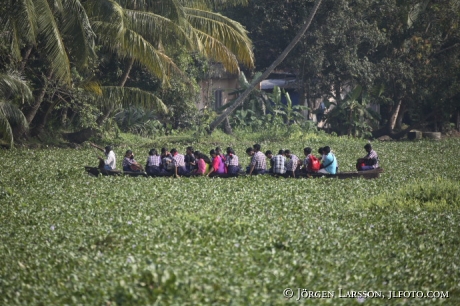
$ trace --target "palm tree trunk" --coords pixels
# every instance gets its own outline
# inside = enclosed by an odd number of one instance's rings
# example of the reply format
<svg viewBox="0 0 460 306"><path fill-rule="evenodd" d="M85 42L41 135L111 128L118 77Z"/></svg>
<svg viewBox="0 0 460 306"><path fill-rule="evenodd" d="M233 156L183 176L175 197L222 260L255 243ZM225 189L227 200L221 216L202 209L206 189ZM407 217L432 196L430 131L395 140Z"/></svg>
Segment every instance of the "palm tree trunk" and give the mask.
<svg viewBox="0 0 460 306"><path fill-rule="evenodd" d="M211 134L218 125L230 114L238 107L239 107L257 85L263 80L268 77L271 72L282 62L289 53L301 39L309 27L322 1L323 0L315 0L315 3L305 23L294 38L281 54L266 70L260 77L253 81L249 87L241 94L232 106L228 108L217 118L211 123L208 129L208 133Z"/></svg>
<svg viewBox="0 0 460 306"><path fill-rule="evenodd" d="M128 64L128 65L125 72L124 73L121 80L119 84L120 87L124 87L125 84L129 76L129 75L134 63L134 59L132 58Z"/></svg>
<svg viewBox="0 0 460 306"><path fill-rule="evenodd" d="M129 63L128 64L119 84L120 87L124 87L125 84L129 76L130 72L132 69L134 63L134 59L131 59ZM98 118L97 117L97 121L96 121L99 126L103 124L109 117L113 111L113 107L110 107L106 108L102 115Z"/></svg>
<svg viewBox="0 0 460 306"><path fill-rule="evenodd" d="M404 115L406 111L406 104L401 104L398 115L396 121L395 129L397 130L401 130L402 128L402 121L404 117Z"/></svg>
<svg viewBox="0 0 460 306"><path fill-rule="evenodd" d="M225 119L224 128L224 132L229 135L232 135L233 133L232 128L230 124L229 118L227 116Z"/></svg>
<svg viewBox="0 0 460 306"><path fill-rule="evenodd" d="M18 72L23 73L26 64L33 48L33 47L31 44L27 49L25 53Z"/></svg>
<svg viewBox="0 0 460 306"><path fill-rule="evenodd" d="M394 110L390 118L390 126L391 130L394 130L396 122L401 106L402 100L399 100L398 104Z"/></svg>
<svg viewBox="0 0 460 306"><path fill-rule="evenodd" d="M52 71L49 71L49 72L44 81L46 81L45 82L39 93L37 95L35 99L35 101L31 108L26 112L25 116L28 123L30 125L32 121L35 117L37 113L37 112L41 105L47 89L49 84L49 82L52 76Z"/></svg>

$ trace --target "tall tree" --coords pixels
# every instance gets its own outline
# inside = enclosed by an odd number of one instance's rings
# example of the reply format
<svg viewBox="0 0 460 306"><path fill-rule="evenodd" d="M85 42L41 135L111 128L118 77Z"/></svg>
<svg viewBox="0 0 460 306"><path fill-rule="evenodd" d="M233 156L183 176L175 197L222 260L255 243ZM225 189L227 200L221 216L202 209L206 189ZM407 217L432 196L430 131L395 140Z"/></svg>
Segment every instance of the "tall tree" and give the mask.
<svg viewBox="0 0 460 306"><path fill-rule="evenodd" d="M255 80L252 82L251 86L246 89L238 98L232 106L228 108L210 124L208 131L211 134L217 126L223 122L227 116L233 112L237 107L241 105L251 92L262 80L266 79L269 75L286 57L289 53L301 39L309 27L322 1L323 0L315 0L314 5L309 15L304 24L292 41L290 43L274 62Z"/></svg>

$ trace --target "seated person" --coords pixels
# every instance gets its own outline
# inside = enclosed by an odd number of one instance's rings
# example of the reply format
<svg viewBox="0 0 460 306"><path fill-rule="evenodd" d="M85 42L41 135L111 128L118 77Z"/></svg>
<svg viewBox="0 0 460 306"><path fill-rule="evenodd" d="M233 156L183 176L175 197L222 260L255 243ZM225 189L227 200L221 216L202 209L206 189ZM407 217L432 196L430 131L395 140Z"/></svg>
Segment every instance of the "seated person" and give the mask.
<svg viewBox="0 0 460 306"><path fill-rule="evenodd" d="M161 170L160 171L161 160L161 156L159 155L158 154L156 149L151 149L149 152L149 156L147 160L146 167L146 172L151 175L155 175L160 174Z"/></svg>
<svg viewBox="0 0 460 306"><path fill-rule="evenodd" d="M283 150L279 150L278 154L272 157L271 163L272 162L273 162L272 169L272 173L275 174L281 175L285 175L286 171L286 164L287 166L285 155L285 151Z"/></svg>
<svg viewBox="0 0 460 306"><path fill-rule="evenodd" d="M372 170L378 168L379 166L379 161L377 153L373 150L371 144L367 143L364 147L365 151L366 150L367 154L365 157L358 159L357 166L357 170L360 171Z"/></svg>
<svg viewBox="0 0 460 306"><path fill-rule="evenodd" d="M254 153L251 159L251 162L249 171L249 175L254 175L265 174L266 170L266 156L261 152L261 148L260 144L254 144L253 147L253 151Z"/></svg>
<svg viewBox="0 0 460 306"><path fill-rule="evenodd" d="M173 161L172 156L167 147L166 149L165 147L161 149L161 161L160 169L162 173L173 174L174 172L174 167L172 161Z"/></svg>
<svg viewBox="0 0 460 306"><path fill-rule="evenodd" d="M204 154L201 153L197 151L194 154L194 155L196 159L197 169L192 173L195 175L204 175L208 173L209 171L209 164L206 163Z"/></svg>
<svg viewBox="0 0 460 306"><path fill-rule="evenodd" d="M252 147L250 147L246 149L246 151L247 155L251 157L251 161L254 154L254 151ZM250 168L250 166L246 167L246 173L249 174Z"/></svg>
<svg viewBox="0 0 460 306"><path fill-rule="evenodd" d="M102 168L106 170L115 170L116 168L116 158L111 146L106 146L104 150L100 147L92 143L90 143L90 145L104 152L104 153L106 157L105 161L101 156L98 156L99 161L99 168Z"/></svg>
<svg viewBox="0 0 460 306"><path fill-rule="evenodd" d="M304 155L306 156L303 163L303 167L302 169L304 173L308 173L317 172L320 168L320 163L318 159L312 154L311 155L312 150L310 147L306 147L305 149L304 147Z"/></svg>
<svg viewBox="0 0 460 306"><path fill-rule="evenodd" d="M185 163L187 171L191 172L195 170L196 168L196 158L193 153L194 152L193 147L190 146L186 148Z"/></svg>
<svg viewBox="0 0 460 306"><path fill-rule="evenodd" d="M337 172L337 160L335 156L331 151L330 147L328 146L327 146L323 148L322 167L318 172L318 173L329 174L336 174Z"/></svg>
<svg viewBox="0 0 460 306"><path fill-rule="evenodd" d="M224 162L221 157L215 150L212 150L211 149L210 154L212 158L212 162L210 170L207 176L213 176L217 174L222 174L226 173L226 170Z"/></svg>
<svg viewBox="0 0 460 306"><path fill-rule="evenodd" d="M270 169L268 171L269 173L273 173L273 168L274 164L272 151L268 150L265 152L265 156L269 159L270 163Z"/></svg>
<svg viewBox="0 0 460 306"><path fill-rule="evenodd" d="M124 157L122 165L123 167L123 171L140 172L143 170L142 166L134 159L134 155L132 151L131 150L127 150Z"/></svg>
<svg viewBox="0 0 460 306"><path fill-rule="evenodd" d="M179 175L183 175L188 174L188 172L185 165L185 159L184 155L180 154L174 147L171 151L172 159L173 159L172 162L174 169L174 175L177 177L179 177Z"/></svg>
<svg viewBox="0 0 460 306"><path fill-rule="evenodd" d="M296 176L296 172L298 175L298 167L300 163L299 158L295 155L290 152L290 150L285 150L285 156L290 159L287 165L286 171L286 175L289 177L293 177L294 179Z"/></svg>
<svg viewBox="0 0 460 306"><path fill-rule="evenodd" d="M226 151L227 151L227 155L225 157L224 161L227 168L227 173L230 174L234 175L238 174L239 170L240 170L238 157L235 153L233 149L230 147L228 147Z"/></svg>
<svg viewBox="0 0 460 306"><path fill-rule="evenodd" d="M216 147L215 152L216 150L216 154L220 156L223 161L225 162L225 155L223 153L221 148L220 147Z"/></svg>

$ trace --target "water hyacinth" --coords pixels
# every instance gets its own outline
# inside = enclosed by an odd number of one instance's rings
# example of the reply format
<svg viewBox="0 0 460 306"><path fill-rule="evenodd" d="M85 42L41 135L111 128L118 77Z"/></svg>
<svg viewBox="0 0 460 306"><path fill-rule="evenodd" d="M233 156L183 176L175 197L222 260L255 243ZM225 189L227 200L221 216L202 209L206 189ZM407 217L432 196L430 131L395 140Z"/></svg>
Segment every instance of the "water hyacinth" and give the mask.
<svg viewBox="0 0 460 306"><path fill-rule="evenodd" d="M6 163L0 168L1 266L1 305L63 305L70 304L93 305L123 304L130 305L285 305L282 288L306 288L332 291L344 285L351 290L373 290L385 292L407 288L415 290L454 290L460 282L460 273L452 264L458 262L458 239L460 232L459 194L460 166L457 162L460 139L439 141L373 143L386 172L377 180L293 179L275 179L271 177L220 179L195 178L176 180L165 178L87 177L82 165L94 163L94 151L83 149L78 151L67 149L35 150L35 157L22 150L15 150L18 161L13 165ZM354 170L351 162L362 155L362 140L314 137L265 144L271 150L288 147L297 154L306 146L316 147L331 143L344 170ZM333 305L349 305L353 304L392 305L387 299L326 298L294 302L295 296L290 304ZM445 299L408 299L406 303L417 305L457 305L455 298ZM195 147L202 151L217 144L195 143ZM237 154L252 143L235 143ZM133 146L140 158L146 148ZM126 147L114 147L118 158ZM160 146L177 147L189 145L165 143ZM9 159L8 152L0 150L0 158ZM442 149L443 162L434 159ZM241 154L242 163L248 162Z"/></svg>

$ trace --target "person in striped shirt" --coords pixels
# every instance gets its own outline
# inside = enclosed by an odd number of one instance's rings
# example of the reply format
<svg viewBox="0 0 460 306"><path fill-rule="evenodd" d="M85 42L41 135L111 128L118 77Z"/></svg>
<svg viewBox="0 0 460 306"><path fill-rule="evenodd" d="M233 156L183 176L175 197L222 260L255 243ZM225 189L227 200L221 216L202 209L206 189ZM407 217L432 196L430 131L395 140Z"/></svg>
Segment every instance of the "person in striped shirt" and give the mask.
<svg viewBox="0 0 460 306"><path fill-rule="evenodd" d="M141 165L134 159L134 155L132 151L131 150L127 150L125 154L125 156L122 163L123 171L138 172L144 171Z"/></svg>
<svg viewBox="0 0 460 306"><path fill-rule="evenodd" d="M157 152L157 150L155 149L151 149L149 152L149 156L147 159L146 167L146 172L151 175L156 175L160 173L161 157Z"/></svg>
<svg viewBox="0 0 460 306"><path fill-rule="evenodd" d="M364 148L368 154L357 162L361 166L359 170L363 171L375 169L379 167L379 161L377 153L373 150L371 144L369 143L364 146Z"/></svg>
<svg viewBox="0 0 460 306"><path fill-rule="evenodd" d="M285 175L286 171L286 164L285 151L281 149L282 150L279 150L278 154L272 157L273 165L273 174Z"/></svg>
<svg viewBox="0 0 460 306"><path fill-rule="evenodd" d="M178 175L183 175L188 173L185 166L185 158L183 154L178 153L177 149L173 148L170 153L171 153L172 157L172 163L174 167L174 175L177 177L181 177Z"/></svg>
<svg viewBox="0 0 460 306"><path fill-rule="evenodd" d="M238 157L235 153L233 149L230 147L226 148L227 154L224 161L226 166L227 166L227 173L233 175L234 175L238 174L239 170L240 170Z"/></svg>
<svg viewBox="0 0 460 306"><path fill-rule="evenodd" d="M296 177L297 167L298 169L299 163L299 159L296 155L292 154L290 150L285 150L285 156L290 159L287 165L286 173L288 177L292 176L294 178Z"/></svg>
<svg viewBox="0 0 460 306"><path fill-rule="evenodd" d="M266 170L266 156L261 152L261 148L260 144L255 144L253 147L254 151L254 155L252 157L250 166L249 175L253 175L264 174Z"/></svg>

